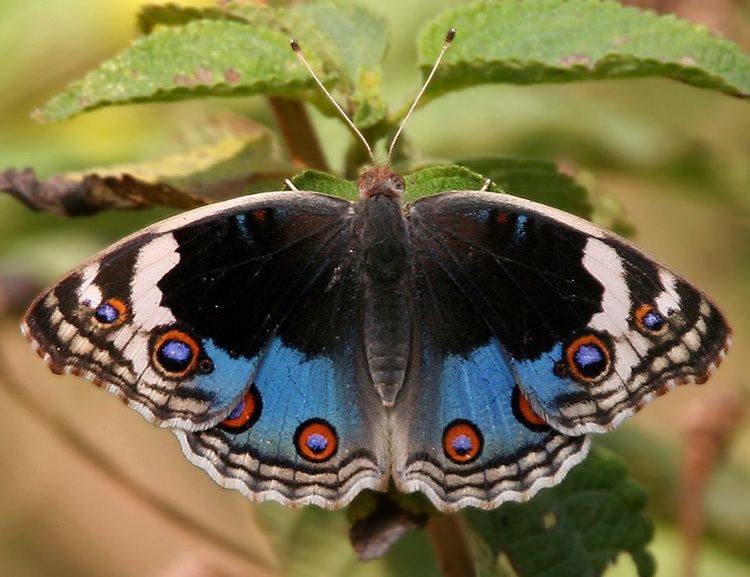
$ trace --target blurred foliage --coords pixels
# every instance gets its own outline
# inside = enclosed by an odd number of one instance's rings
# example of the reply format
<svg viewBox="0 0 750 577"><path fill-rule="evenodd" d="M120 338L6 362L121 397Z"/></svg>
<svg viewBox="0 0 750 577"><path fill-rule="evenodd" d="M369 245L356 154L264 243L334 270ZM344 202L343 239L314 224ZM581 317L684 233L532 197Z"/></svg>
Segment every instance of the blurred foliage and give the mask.
<svg viewBox="0 0 750 577"><path fill-rule="evenodd" d="M738 97L750 97L750 61L737 45L714 36L704 27L669 17L659 17L652 13L626 8L612 0L539 0L532 2L521 0L486 0L471 3L446 11L424 28L419 40L419 61L424 71L429 70L445 29L450 26L471 32L468 39L448 54L443 70L433 86L432 93L436 94L480 83L501 82L524 84L610 78L657 76L673 78L693 85L719 90Z"/></svg>
<svg viewBox="0 0 750 577"><path fill-rule="evenodd" d="M299 38L308 57L359 124L378 137L387 134L404 105L388 116L384 102L401 99L418 85L417 62L426 73L449 25L459 26L459 35L427 97L447 94L416 113L403 144L405 164L425 167L447 158L494 180L501 189L549 203L562 196L562 207L625 231L620 202L625 204L643 242L716 296L737 329L735 349L722 373L724 380L745 379L748 371L747 307L750 303L750 114L744 101L660 80L614 81L572 86L484 87L447 95L452 90L497 81L521 83L628 76L662 76L738 95L748 93L748 59L728 43L683 22L621 10L612 2L539 0L531 5L551 10L547 36L525 26L516 2L362 2L342 17L341 2L286 8L283 17L269 16L269 9L242 3L217 8L209 1L181 2L194 8L143 8L138 25L147 34L131 45L139 2L74 0L59 5L37 0L1 0L0 47L13 56L0 63L0 116L4 134L0 142L0 167L33 165L44 175L65 173L78 179L98 165L104 175L135 174L147 180L224 196L252 188L247 175L290 171L266 103L259 98L225 97L270 92L313 102L313 120L329 159L343 158L352 141L285 44L292 33ZM0 195L0 268L21 269L49 281L105 244L168 214L164 209L101 215L76 222L34 213ZM637 431L626 427L609 444L628 458L634 473L654 495L651 510L661 521L654 551L662 575L676 574L679 545L674 536L675 506L665 504L679 482L677 468L665 466L675 455L679 403L674 398L636 418ZM348 574L356 564L347 541L344 516L311 509L292 511L266 503L254 508L261 521L273 520L278 560L285 575L300 573L312 563L307 552L324 550L336 565L324 574ZM750 430L746 426L729 454L730 475L720 470L719 485L709 496L713 527L703 567L706 575L742 575L750 554L732 539L747 529L732 503L749 500ZM101 574L84 561L92 546L84 540L66 552L64 564L47 565L30 544L31 534L24 525L9 523L0 555L2 573L21 574ZM436 574L425 533L412 533L385 559L362 567L364 574ZM26 114L49 101L41 116L57 118L108 105L143 100L173 102L100 111L59 125L33 126ZM427 167L410 178L417 187L421 172L429 186L453 188L452 182L480 184L482 177ZM320 191L338 185L343 196L357 196L350 183L309 171L293 178L294 185ZM245 133L213 120L227 109L258 122ZM747 2L735 7L735 40L748 44ZM248 23L255 24L258 53L240 52L231 42L246 42ZM125 547L110 564L119 574L134 572ZM607 12L607 28L579 19L597 10ZM633 575L636 569L622 560L607 575ZM6 424L11 441L32 421ZM50 541L55 538L43 513L34 518ZM382 14L389 15L392 34L382 72L380 61L389 39ZM201 29L215 35L215 43L200 49ZM629 450L627 446L660 448L657 456ZM221 100L174 101L212 94L226 96ZM17 453L12 441L0 451L8 460ZM209 46L222 46L226 59L207 53ZM42 502L58 492L56 483L50 482ZM260 186L281 188L281 178L271 178ZM489 560L487 574L508 571ZM20 374L35 360L30 355L18 364ZM530 49L536 34L540 34L539 53ZM528 505L541 507L548 492ZM134 82L120 85L123 70ZM449 6L452 17L434 15ZM143 455L127 463L137 469ZM479 20L486 33L472 31ZM643 557L636 564L646 573ZM148 455L149 443L138 450Z"/></svg>

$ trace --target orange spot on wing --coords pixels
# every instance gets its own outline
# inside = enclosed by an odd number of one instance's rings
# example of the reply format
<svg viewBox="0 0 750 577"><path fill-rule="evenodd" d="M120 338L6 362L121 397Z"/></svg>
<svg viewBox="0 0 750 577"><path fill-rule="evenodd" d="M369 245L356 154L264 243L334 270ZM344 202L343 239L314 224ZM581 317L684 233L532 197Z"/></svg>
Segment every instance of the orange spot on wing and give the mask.
<svg viewBox="0 0 750 577"><path fill-rule="evenodd" d="M326 460L333 456L337 449L338 442L337 435L332 426L321 420L313 420L302 425L295 436L295 442L298 452L306 459L315 462L321 462ZM321 436L326 442L325 447L321 450L315 450L308 445L308 441L315 435Z"/></svg>
<svg viewBox="0 0 750 577"><path fill-rule="evenodd" d="M238 429L243 427L258 416L260 405L259 399L256 395L254 387L246 395L244 399L242 409L239 415L233 418L228 418L220 423L225 427L231 429Z"/></svg>
<svg viewBox="0 0 750 577"><path fill-rule="evenodd" d="M193 337L182 331L177 329L172 329L160 336L156 341L153 348L152 358L154 365L173 378L181 378L185 376L195 369L199 359L200 347ZM166 369L161 363L158 358L158 353L163 345L169 340L173 340L181 342L188 346L191 351L191 358L186 368L181 371L172 372Z"/></svg>
<svg viewBox="0 0 750 577"><path fill-rule="evenodd" d="M116 297L112 297L103 302L102 304L108 304L116 310L118 314L117 318L113 322L109 323L103 322L96 317L96 314L94 317L101 325L110 328L117 327L123 324L128 319L128 305L122 300Z"/></svg>
<svg viewBox="0 0 750 577"><path fill-rule="evenodd" d="M455 463L464 464L468 463L476 459L481 452L483 443L481 435L475 425L467 421L459 421L450 425L444 430L442 443L444 452L449 459ZM464 437L469 443L468 448L460 451L454 444L460 437Z"/></svg>
<svg viewBox="0 0 750 577"><path fill-rule="evenodd" d="M637 328L643 332L650 334L656 334L663 333L666 328L666 322L663 323L661 327L654 329L647 327L644 322L645 317L651 313L658 313L651 304L642 304L635 312L634 316L636 321Z"/></svg>
<svg viewBox="0 0 750 577"><path fill-rule="evenodd" d="M540 416L535 413L526 397L519 391L518 400L518 411L528 424L539 426L543 426L547 424Z"/></svg>
<svg viewBox="0 0 750 577"><path fill-rule="evenodd" d="M611 359L608 348L600 337L594 334L589 334L578 337L567 346L565 353L565 358L568 370L573 378L587 382L593 382L608 371ZM588 376L583 374L575 362L575 354L581 347L587 345L592 345L599 349L603 356L605 361L605 366L603 370L595 376Z"/></svg>

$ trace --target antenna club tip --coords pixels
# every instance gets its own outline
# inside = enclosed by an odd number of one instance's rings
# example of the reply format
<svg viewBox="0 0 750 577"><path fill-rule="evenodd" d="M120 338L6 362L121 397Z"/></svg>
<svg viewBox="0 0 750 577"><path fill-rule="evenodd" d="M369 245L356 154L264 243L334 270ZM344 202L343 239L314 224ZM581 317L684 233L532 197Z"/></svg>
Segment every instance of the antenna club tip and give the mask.
<svg viewBox="0 0 750 577"><path fill-rule="evenodd" d="M300 45L296 39L291 39L289 43L292 49L295 53L297 53L301 51Z"/></svg>
<svg viewBox="0 0 750 577"><path fill-rule="evenodd" d="M456 35L456 29L452 27L448 30L448 31L445 38L446 45L447 44L451 43L454 39Z"/></svg>

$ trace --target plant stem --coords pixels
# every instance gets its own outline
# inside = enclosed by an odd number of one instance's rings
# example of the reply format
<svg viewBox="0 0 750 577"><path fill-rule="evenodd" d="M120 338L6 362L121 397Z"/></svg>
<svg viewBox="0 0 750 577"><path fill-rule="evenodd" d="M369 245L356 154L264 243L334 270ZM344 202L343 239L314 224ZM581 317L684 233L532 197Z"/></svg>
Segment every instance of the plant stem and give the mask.
<svg viewBox="0 0 750 577"><path fill-rule="evenodd" d="M475 570L470 547L465 531L457 515L443 515L429 518L426 529L433 547L436 553L439 564L443 573L447 577L474 577Z"/></svg>
<svg viewBox="0 0 750 577"><path fill-rule="evenodd" d="M294 165L301 169L310 168L330 172L329 167L322 150L319 141L303 103L299 101L278 97L269 97L269 101L285 142L290 157Z"/></svg>

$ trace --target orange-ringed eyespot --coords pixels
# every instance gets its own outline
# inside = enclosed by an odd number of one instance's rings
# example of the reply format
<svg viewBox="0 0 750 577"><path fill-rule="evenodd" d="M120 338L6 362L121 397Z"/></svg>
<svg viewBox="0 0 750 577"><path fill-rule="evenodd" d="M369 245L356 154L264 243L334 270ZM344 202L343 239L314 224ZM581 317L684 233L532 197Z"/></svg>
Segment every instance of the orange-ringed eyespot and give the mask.
<svg viewBox="0 0 750 577"><path fill-rule="evenodd" d="M546 421L535 412L525 395L521 391L517 385L513 391L511 402L514 415L518 421L528 428L537 431L549 429Z"/></svg>
<svg viewBox="0 0 750 577"><path fill-rule="evenodd" d="M153 350L153 358L155 365L169 376L180 378L185 376L193 370L198 363L200 348L197 342L188 334L180 330L172 329L163 334L156 340Z"/></svg>
<svg viewBox="0 0 750 577"><path fill-rule="evenodd" d="M127 319L127 305L121 300L113 297L104 301L95 309L94 314L95 319L104 326L111 327L120 325Z"/></svg>
<svg viewBox="0 0 750 577"><path fill-rule="evenodd" d="M294 442L297 452L304 458L309 461L316 462L322 462L332 457L337 451L338 440L336 431L331 424L322 419L311 419L304 422L298 427L294 437Z"/></svg>
<svg viewBox="0 0 750 577"><path fill-rule="evenodd" d="M220 428L235 434L243 432L256 423L262 411L262 403L260 395L254 384L247 393L231 412L224 421L219 424Z"/></svg>
<svg viewBox="0 0 750 577"><path fill-rule="evenodd" d="M601 338L594 334L587 334L573 340L566 348L565 357L568 370L571 376L576 379L588 382L592 382L606 374L610 366L610 352Z"/></svg>
<svg viewBox="0 0 750 577"><path fill-rule="evenodd" d="M639 329L646 332L654 333L658 333L662 331L666 325L666 322L663 316L651 305L647 304L643 304L636 310L635 315L636 323Z"/></svg>
<svg viewBox="0 0 750 577"><path fill-rule="evenodd" d="M455 463L464 464L474 461L481 453L483 445L483 438L478 428L471 421L460 419L452 421L444 430L442 441L443 449L446 457Z"/></svg>

